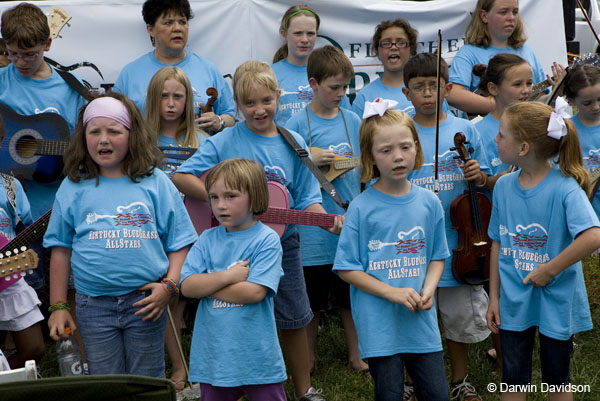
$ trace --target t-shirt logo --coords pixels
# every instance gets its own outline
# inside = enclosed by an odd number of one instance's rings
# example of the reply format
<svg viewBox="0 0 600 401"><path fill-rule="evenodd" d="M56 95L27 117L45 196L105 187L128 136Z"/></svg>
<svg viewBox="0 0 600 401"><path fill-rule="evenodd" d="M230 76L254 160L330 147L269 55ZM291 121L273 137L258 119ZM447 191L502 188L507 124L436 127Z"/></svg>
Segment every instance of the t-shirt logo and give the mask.
<svg viewBox="0 0 600 401"><path fill-rule="evenodd" d="M394 246L396 250L396 254L418 253L425 247L426 243L424 229L420 226L416 226L406 233L402 231L398 232L398 241L386 243L379 240L369 240L368 247L370 251L377 251L387 246Z"/></svg>
<svg viewBox="0 0 600 401"><path fill-rule="evenodd" d="M438 173L447 172L453 172L458 170L461 163L461 161L455 158L459 155L456 151L451 151L449 150L438 156ZM432 166L433 169L435 163L427 163L423 166Z"/></svg>
<svg viewBox="0 0 600 401"><path fill-rule="evenodd" d="M286 176L284 171L281 167L277 166L264 166L264 171L267 178L267 181L272 181L280 183L280 184L286 186L287 182Z"/></svg>
<svg viewBox="0 0 600 401"><path fill-rule="evenodd" d="M588 151L589 155L589 156L583 158L586 165L588 169L594 169L600 167L600 149L593 149Z"/></svg>
<svg viewBox="0 0 600 401"><path fill-rule="evenodd" d="M351 158L354 156L351 148L348 143L343 142L337 145L331 145L329 146L329 150L333 151L335 155L345 157Z"/></svg>
<svg viewBox="0 0 600 401"><path fill-rule="evenodd" d="M516 246L533 250L537 250L542 248L546 245L548 238L547 231L540 225L536 223L533 223L527 226L517 225L516 228L517 233L508 233L512 240L513 246Z"/></svg>
<svg viewBox="0 0 600 401"><path fill-rule="evenodd" d="M154 222L152 216L146 204L139 202L134 202L126 206L120 206L116 207L117 215L100 215L95 212L89 213L87 214L86 219L87 224L92 224L101 219L113 219L115 226L131 226L140 227L146 224Z"/></svg>
<svg viewBox="0 0 600 401"><path fill-rule="evenodd" d="M306 100L310 101L312 100L314 95L312 90L309 85L303 86L299 85L301 86L298 86L298 90L295 92L289 92L284 90L280 91L282 96L289 95L296 95L297 99L300 100Z"/></svg>

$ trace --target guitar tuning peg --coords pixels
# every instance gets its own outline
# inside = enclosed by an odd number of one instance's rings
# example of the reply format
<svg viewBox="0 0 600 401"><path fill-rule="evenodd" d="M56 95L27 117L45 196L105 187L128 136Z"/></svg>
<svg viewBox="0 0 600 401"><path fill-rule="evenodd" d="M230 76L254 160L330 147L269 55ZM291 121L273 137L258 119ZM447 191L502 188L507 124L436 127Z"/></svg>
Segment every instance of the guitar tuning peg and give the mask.
<svg viewBox="0 0 600 401"><path fill-rule="evenodd" d="M27 250L26 246L21 246L20 250L22 251L20 252L25 252Z"/></svg>
<svg viewBox="0 0 600 401"><path fill-rule="evenodd" d="M12 253L10 252L12 251L6 251L5 255L6 257L10 257Z"/></svg>
<svg viewBox="0 0 600 401"><path fill-rule="evenodd" d="M10 281L11 280L10 275L8 275L4 277L6 281Z"/></svg>
<svg viewBox="0 0 600 401"><path fill-rule="evenodd" d="M30 270L26 270L26 273L30 275L34 274L33 273L33 270L29 269Z"/></svg>
<svg viewBox="0 0 600 401"><path fill-rule="evenodd" d="M14 250L13 248L13 252L15 255L19 253L19 251L16 247Z"/></svg>

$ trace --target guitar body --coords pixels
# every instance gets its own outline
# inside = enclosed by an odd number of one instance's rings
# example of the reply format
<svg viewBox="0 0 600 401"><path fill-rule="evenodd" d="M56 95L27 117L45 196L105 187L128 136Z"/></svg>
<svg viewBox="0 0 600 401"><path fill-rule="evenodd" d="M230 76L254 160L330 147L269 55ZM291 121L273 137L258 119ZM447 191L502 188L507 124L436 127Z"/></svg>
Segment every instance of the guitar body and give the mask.
<svg viewBox="0 0 600 401"><path fill-rule="evenodd" d="M64 150L64 143L69 142L70 136L68 124L61 116L55 113L43 113L29 116L18 114L0 102L0 114L4 122L5 134L0 145L0 171L15 175L22 175L27 179L31 179L41 182L52 182L60 177L62 170L62 152L40 151L41 143L47 141L60 141Z"/></svg>
<svg viewBox="0 0 600 401"><path fill-rule="evenodd" d="M205 230L219 225L218 221L213 215L208 203L193 198L185 197L184 202L189 215L196 230L199 236ZM269 208L273 207L285 209L289 209L289 200L286 188L277 182L268 182L269 198ZM278 234L281 239L288 224L280 223L265 223Z"/></svg>

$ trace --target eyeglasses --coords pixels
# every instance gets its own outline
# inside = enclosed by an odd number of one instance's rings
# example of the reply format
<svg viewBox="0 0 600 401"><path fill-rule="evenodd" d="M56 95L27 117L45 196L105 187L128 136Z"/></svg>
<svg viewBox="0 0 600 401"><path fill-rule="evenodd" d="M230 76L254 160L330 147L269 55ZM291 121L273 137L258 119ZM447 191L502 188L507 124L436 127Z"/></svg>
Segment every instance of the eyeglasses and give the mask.
<svg viewBox="0 0 600 401"><path fill-rule="evenodd" d="M7 59L14 63L18 61L19 58L21 58L26 62L31 62L35 60L42 50L44 46L43 43L37 50L21 54L17 52L14 52L10 50L5 51L4 54L5 55Z"/></svg>
<svg viewBox="0 0 600 401"><path fill-rule="evenodd" d="M438 87L437 83L432 85L419 85L412 88L409 88L410 91L420 94L420 93L424 93L428 90L430 90L432 94L433 93L437 92Z"/></svg>
<svg viewBox="0 0 600 401"><path fill-rule="evenodd" d="M382 48L390 48L394 45L398 48L405 48L409 46L409 42L400 41L396 42L388 41L380 41L379 43L379 47Z"/></svg>

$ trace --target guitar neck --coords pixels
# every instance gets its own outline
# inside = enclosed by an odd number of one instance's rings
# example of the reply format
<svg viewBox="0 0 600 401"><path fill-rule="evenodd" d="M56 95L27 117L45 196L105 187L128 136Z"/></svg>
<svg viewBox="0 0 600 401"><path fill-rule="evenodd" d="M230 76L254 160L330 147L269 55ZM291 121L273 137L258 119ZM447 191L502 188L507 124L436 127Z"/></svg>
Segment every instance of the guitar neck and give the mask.
<svg viewBox="0 0 600 401"><path fill-rule="evenodd" d="M537 84L533 85L531 94L530 99L534 99L538 97L544 90L551 86L551 84L547 81L549 80L545 80L543 81L542 81Z"/></svg>
<svg viewBox="0 0 600 401"><path fill-rule="evenodd" d="M594 182L600 178L600 167L597 168L590 172L590 181L593 185Z"/></svg>
<svg viewBox="0 0 600 401"><path fill-rule="evenodd" d="M270 207L267 212L262 215L258 216L258 219L266 223L293 224L326 227L333 227L336 215L288 209Z"/></svg>
<svg viewBox="0 0 600 401"><path fill-rule="evenodd" d="M0 249L0 253L8 250L19 249L23 246L28 247L30 244L43 236L46 230L48 224L52 209L51 209L43 215L32 224L24 230L6 245Z"/></svg>
<svg viewBox="0 0 600 401"><path fill-rule="evenodd" d="M70 143L65 141L51 140L36 140L36 148L35 155L54 156L60 156L64 155L69 144Z"/></svg>
<svg viewBox="0 0 600 401"><path fill-rule="evenodd" d="M360 159L358 158L346 158L342 159L337 159L333 161L333 162L335 169L350 169L356 167L360 165Z"/></svg>

